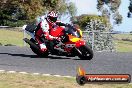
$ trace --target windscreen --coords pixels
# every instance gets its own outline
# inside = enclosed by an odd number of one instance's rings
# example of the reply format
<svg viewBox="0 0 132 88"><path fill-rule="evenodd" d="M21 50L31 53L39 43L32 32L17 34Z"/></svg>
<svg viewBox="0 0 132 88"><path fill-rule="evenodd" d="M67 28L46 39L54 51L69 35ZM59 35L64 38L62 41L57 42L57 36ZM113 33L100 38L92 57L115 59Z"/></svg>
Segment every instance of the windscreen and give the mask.
<svg viewBox="0 0 132 88"><path fill-rule="evenodd" d="M81 38L80 32L74 27L70 25L66 27L65 26L65 30L66 34L71 34L69 35L75 36L79 38Z"/></svg>

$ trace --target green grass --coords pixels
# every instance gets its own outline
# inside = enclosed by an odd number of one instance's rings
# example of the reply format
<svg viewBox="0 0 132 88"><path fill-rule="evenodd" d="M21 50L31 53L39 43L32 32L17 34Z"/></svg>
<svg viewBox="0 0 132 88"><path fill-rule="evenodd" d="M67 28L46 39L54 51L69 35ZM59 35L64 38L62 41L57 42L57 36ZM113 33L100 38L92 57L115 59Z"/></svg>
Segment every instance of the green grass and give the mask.
<svg viewBox="0 0 132 88"><path fill-rule="evenodd" d="M124 41L121 39L127 39L132 40L132 34L114 34L113 36L115 39L115 46L116 44L115 49L116 47L117 52L132 52L132 42L128 41Z"/></svg>
<svg viewBox="0 0 132 88"><path fill-rule="evenodd" d="M10 44L19 46L23 46L23 39L22 41L23 37L23 32L14 31L6 30L2 30L1 28L0 33L0 43L3 45Z"/></svg>
<svg viewBox="0 0 132 88"><path fill-rule="evenodd" d="M132 34L114 34L114 36L113 34L114 38L121 40L122 39L132 39Z"/></svg>
<svg viewBox="0 0 132 88"><path fill-rule="evenodd" d="M132 84L86 84L83 86L78 85L76 82L75 78L70 78L58 77L50 76L34 75L28 74L12 73L0 73L0 88L132 88Z"/></svg>
<svg viewBox="0 0 132 88"><path fill-rule="evenodd" d="M132 42L119 40L116 40L115 43L116 47L115 47L118 53L119 52L132 52Z"/></svg>

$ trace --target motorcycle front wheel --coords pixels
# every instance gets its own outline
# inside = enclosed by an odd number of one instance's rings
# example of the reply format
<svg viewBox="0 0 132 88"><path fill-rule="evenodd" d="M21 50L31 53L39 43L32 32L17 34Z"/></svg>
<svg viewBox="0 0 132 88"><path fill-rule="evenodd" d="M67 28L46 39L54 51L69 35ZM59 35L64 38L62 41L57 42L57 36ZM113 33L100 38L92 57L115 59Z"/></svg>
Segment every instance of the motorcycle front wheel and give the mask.
<svg viewBox="0 0 132 88"><path fill-rule="evenodd" d="M87 45L84 45L79 47L79 51L82 53L78 55L79 58L83 60L91 60L93 57L93 52L91 48Z"/></svg>

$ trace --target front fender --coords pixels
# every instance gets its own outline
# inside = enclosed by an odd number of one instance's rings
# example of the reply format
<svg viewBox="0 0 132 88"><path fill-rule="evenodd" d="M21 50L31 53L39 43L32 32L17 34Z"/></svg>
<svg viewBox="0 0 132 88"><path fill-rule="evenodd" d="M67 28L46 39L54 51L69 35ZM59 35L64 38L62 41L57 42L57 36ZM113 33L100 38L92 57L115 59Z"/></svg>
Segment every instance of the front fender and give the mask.
<svg viewBox="0 0 132 88"><path fill-rule="evenodd" d="M75 44L78 49L79 47L86 44L86 42L82 40L79 41L75 43Z"/></svg>

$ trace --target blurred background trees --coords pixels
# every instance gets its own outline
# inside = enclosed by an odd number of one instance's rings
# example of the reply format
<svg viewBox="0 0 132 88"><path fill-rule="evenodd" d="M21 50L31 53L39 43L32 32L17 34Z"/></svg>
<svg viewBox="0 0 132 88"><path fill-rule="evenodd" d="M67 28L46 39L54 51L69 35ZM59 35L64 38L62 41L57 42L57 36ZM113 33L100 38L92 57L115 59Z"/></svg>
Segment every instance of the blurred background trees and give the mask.
<svg viewBox="0 0 132 88"><path fill-rule="evenodd" d="M108 18L109 20L113 19L113 24L121 24L122 22L122 16L119 12L118 10L121 3L121 0L97 0L97 8L100 13L101 11L101 15Z"/></svg>
<svg viewBox="0 0 132 88"><path fill-rule="evenodd" d="M70 2L70 0L0 0L0 19L0 25L5 26L21 26L26 23L33 22L34 20L37 16L45 14L47 11L51 10L55 10L59 12L60 16L59 16L60 18L65 16L67 15L72 17L72 22L74 19L74 23L80 24L81 28L85 28L86 24L91 21L88 19L93 19L97 18L102 19L102 18L108 22L107 25L108 27L108 24L110 29L110 22L112 19L114 25L115 24L121 24L122 22L123 17L121 15L118 10L121 3L121 0L97 0L97 8L100 13L100 16L98 17L94 15L92 16L91 14L89 17L87 13L87 16L83 15L76 17L75 16L77 9L74 3ZM128 7L129 12L128 13L128 17L131 17L132 11L132 0L130 0L130 3ZM79 19L80 18L82 19Z"/></svg>
<svg viewBox="0 0 132 88"><path fill-rule="evenodd" d="M128 13L128 18L132 18L132 0L130 0L130 3L128 7L129 12Z"/></svg>
<svg viewBox="0 0 132 88"><path fill-rule="evenodd" d="M0 21L0 25L5 26L21 26L26 23L33 22L37 16L42 15L44 15L47 11L54 10L58 12L59 12L61 18L61 15L64 15L69 14L71 16L75 15L76 11L76 8L74 4L75 3L69 2L66 0L0 0L0 20L1 19Z"/></svg>
<svg viewBox="0 0 132 88"><path fill-rule="evenodd" d="M107 30L107 31L111 29L112 29L113 25L118 25L122 23L122 19L123 19L122 15L120 14L118 10L121 3L121 0L97 0L97 8L99 12L99 15L87 15L89 14L82 15L77 17L77 16L73 18L70 19L74 21L73 22L78 24L79 25L80 25L83 30L90 30L90 26L94 25L95 28L93 29L98 30ZM93 24L96 23L96 25Z"/></svg>
<svg viewBox="0 0 132 88"><path fill-rule="evenodd" d="M92 15L84 14L83 15L77 16L73 18L71 18L72 22L75 24L79 25L82 30L85 31L100 30L105 31L107 27L108 29L107 28L108 31L111 27L111 25L109 21L106 17L96 15Z"/></svg>

